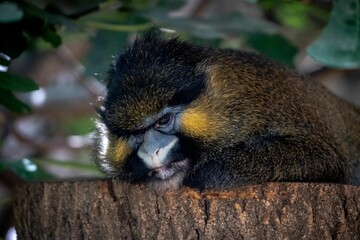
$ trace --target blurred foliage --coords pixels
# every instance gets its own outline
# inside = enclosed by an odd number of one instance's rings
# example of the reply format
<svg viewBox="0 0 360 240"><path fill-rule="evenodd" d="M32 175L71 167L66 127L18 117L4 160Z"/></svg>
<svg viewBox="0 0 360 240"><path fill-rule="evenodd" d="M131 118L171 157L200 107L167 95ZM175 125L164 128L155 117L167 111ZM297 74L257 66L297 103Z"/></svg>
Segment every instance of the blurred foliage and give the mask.
<svg viewBox="0 0 360 240"><path fill-rule="evenodd" d="M118 50L126 45L129 35L135 32L144 31L154 24L178 30L191 39L204 39L210 43L220 43L227 35L238 36L243 40L241 47L247 46L256 50L277 61L290 67L294 67L293 60L297 52L295 44L290 42L285 35L281 33L278 24L296 29L311 28L316 21L327 21L328 11L320 6L300 1L275 1L269 0L249 1L259 5L270 18L256 19L248 19L238 14L227 16L216 16L204 18L175 18L168 15L169 11L179 8L184 2L177 0L161 0L153 2L148 0L120 1L111 0L103 2L95 1L65 1L66 4L72 4L78 6L79 12L67 13L54 3L48 4L44 1L37 1L33 4L25 1L5 1L0 4L0 31L7 34L0 39L0 65L7 66L25 50L31 49L33 42L40 38L50 43L54 47L61 45L61 38L57 30L62 26L67 26L78 31L97 31L93 38L94 45L102 47L94 48L89 57L89 74L98 73L103 73L108 66L107 61L99 61L97 60L113 54L114 46L107 41L116 42ZM333 10L328 24L322 36L309 48L309 52L312 57L326 65L338 67L350 68L359 66L360 43L359 45L360 22L359 0L335 0ZM0 98L0 103L12 110L19 113L29 112L30 108L15 97L13 92L20 90L13 88L4 88L0 84L0 89L5 97ZM9 74L0 76L1 79L8 79L12 81L20 81L19 77ZM24 89L22 91L30 91L34 89ZM6 97L12 100L6 101Z"/></svg>
<svg viewBox="0 0 360 240"><path fill-rule="evenodd" d="M65 121L64 123L65 129L64 128L64 133L78 135L83 135L87 134L95 129L95 123L93 119L89 118L79 118L74 121L74 119L70 119Z"/></svg>
<svg viewBox="0 0 360 240"><path fill-rule="evenodd" d="M301 1L283 1L263 0L259 0L259 3L265 11L271 12L275 19L283 25L289 27L301 29L306 28L311 28L315 20L322 21L327 21L328 17L328 11L316 5L308 4Z"/></svg>
<svg viewBox="0 0 360 240"><path fill-rule="evenodd" d="M183 39L210 46L237 48L257 51L290 68L294 68L294 59L302 44L288 34L295 32L299 35L306 35L310 29L314 33L326 25L322 35L309 47L309 53L312 57L325 65L334 67L351 68L360 67L360 0L334 0L331 15L329 5L323 5L315 1L296 1L248 0L247 2L256 5L263 13L263 17L249 18L239 13L227 15L213 14L206 16L174 17L169 13L178 9L184 5L184 0L127 0L121 1L113 0L103 1L67 0L60 3L48 0L23 1L19 0L0 1L0 30L3 34L0 40L0 88L0 104L16 113L30 113L30 107L16 97L17 92L31 91L39 89L33 80L8 72L7 69L13 61L26 51L32 51L47 43L47 47L55 48L68 40L80 35L90 39L92 48L86 59L82 59L87 75L103 79L114 55L125 47L136 33L145 31L153 25L161 26L165 35L176 35ZM1 161L0 171L10 170L25 180L42 179L49 179L53 177L40 167L43 162L65 167L93 170L91 166L74 163L63 163L51 160L34 160L24 159L17 161ZM92 119L80 119L66 123L65 132L80 135L88 134L94 127Z"/></svg>
<svg viewBox="0 0 360 240"><path fill-rule="evenodd" d="M297 52L297 48L284 38L280 35L276 34L270 35L262 33L255 33L253 34L249 34L248 39L248 44L255 49L260 52L264 55L278 62L291 68L294 68L294 64L293 59ZM277 46L277 48L270 47L272 46Z"/></svg>
<svg viewBox="0 0 360 240"><path fill-rule="evenodd" d="M46 171L41 168L40 166L29 159L24 159L16 161L8 160L2 160L0 163L0 174L5 171L11 171L23 180L25 181L42 180L48 180L53 179L53 176Z"/></svg>
<svg viewBox="0 0 360 240"><path fill-rule="evenodd" d="M42 10L34 11L35 7L29 4L21 2L14 2L6 1L1 3L0 4L0 32L4 33L0 40L0 65L4 67L9 66L12 60L20 56L23 52L31 47L31 42L40 37L51 44L54 48L61 44L61 38L56 32L54 26L48 23L42 14ZM32 80L19 76L13 75L9 73L2 73L0 76L0 96L0 103L11 110L18 113L23 113L30 112L30 107L16 98L13 93L15 91L32 91L37 89L36 84L32 82Z"/></svg>
<svg viewBox="0 0 360 240"><path fill-rule="evenodd" d="M330 17L329 23L328 23L321 36L309 47L308 52L314 59L327 65L332 67L343 68L356 68L360 67L360 0L333 0L334 7Z"/></svg>
<svg viewBox="0 0 360 240"><path fill-rule="evenodd" d="M45 170L43 166L47 164L64 168L68 168L73 170L76 169L83 171L87 171L99 176L101 175L100 171L95 165L91 165L82 163L79 163L75 161L60 161L48 159L42 159L36 158L31 160L26 158L19 160L15 161L11 160L2 160L0 163L0 174L6 171L10 171L19 177L21 180L28 181L50 180L55 179L54 175Z"/></svg>

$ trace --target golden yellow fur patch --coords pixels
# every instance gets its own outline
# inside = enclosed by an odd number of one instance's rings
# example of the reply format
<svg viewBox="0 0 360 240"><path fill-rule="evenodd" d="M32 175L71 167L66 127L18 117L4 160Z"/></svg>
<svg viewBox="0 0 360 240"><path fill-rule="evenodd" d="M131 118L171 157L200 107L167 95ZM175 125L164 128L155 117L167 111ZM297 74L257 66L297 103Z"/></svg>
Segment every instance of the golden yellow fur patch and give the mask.
<svg viewBox="0 0 360 240"><path fill-rule="evenodd" d="M217 134L218 124L216 124L216 119L215 119L204 112L195 108L189 108L183 112L180 123L182 130L186 135L203 139L210 140L216 139Z"/></svg>
<svg viewBox="0 0 360 240"><path fill-rule="evenodd" d="M113 141L110 147L110 149L111 149L109 153L113 162L118 164L122 164L131 153L132 152L132 148L130 147L125 139L121 138L118 139Z"/></svg>

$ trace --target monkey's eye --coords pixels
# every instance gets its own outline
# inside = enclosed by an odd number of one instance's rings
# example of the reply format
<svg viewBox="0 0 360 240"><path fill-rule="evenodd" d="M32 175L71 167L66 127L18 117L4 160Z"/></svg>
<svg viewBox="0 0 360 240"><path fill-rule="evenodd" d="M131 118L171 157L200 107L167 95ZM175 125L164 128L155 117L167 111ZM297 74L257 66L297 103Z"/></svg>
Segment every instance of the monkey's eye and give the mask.
<svg viewBox="0 0 360 240"><path fill-rule="evenodd" d="M161 128L167 126L170 122L172 118L172 115L169 113L167 113L164 115L160 118L159 118L155 124L155 128Z"/></svg>

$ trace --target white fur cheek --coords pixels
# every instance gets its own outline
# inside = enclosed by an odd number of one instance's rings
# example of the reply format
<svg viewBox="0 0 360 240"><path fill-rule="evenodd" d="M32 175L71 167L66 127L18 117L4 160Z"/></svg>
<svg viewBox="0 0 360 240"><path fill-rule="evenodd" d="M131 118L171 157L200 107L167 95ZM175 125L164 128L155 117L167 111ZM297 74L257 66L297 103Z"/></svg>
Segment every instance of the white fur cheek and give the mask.
<svg viewBox="0 0 360 240"><path fill-rule="evenodd" d="M97 125L98 134L99 140L98 138L99 143L98 148L98 156L102 158L105 158L106 155L108 150L109 144L109 140L108 131L106 127L102 122L98 121L97 120L96 127Z"/></svg>
<svg viewBox="0 0 360 240"><path fill-rule="evenodd" d="M115 173L115 169L110 165L108 160L107 159L107 155L110 142L109 137L109 133L105 124L100 121L101 120L96 120L96 123L95 121L97 131L94 137L94 148L96 152L95 155L95 161L100 167L104 172L110 175Z"/></svg>

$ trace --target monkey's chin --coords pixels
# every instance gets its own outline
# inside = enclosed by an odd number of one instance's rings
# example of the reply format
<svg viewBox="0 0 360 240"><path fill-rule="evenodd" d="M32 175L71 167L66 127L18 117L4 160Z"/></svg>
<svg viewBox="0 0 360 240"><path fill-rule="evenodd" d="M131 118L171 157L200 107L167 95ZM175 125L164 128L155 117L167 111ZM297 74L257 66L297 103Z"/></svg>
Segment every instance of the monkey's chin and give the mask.
<svg viewBox="0 0 360 240"><path fill-rule="evenodd" d="M157 191L163 191L176 189L180 186L181 186L184 179L187 173L187 171L189 167L189 161L186 157L186 159L179 161L172 162L161 167L154 169L149 172L149 176L152 178L147 182L148 186Z"/></svg>

